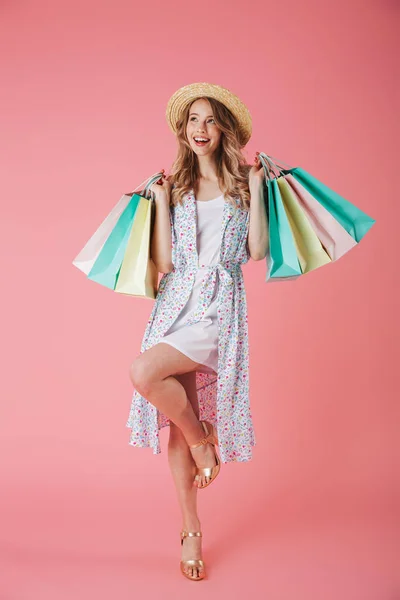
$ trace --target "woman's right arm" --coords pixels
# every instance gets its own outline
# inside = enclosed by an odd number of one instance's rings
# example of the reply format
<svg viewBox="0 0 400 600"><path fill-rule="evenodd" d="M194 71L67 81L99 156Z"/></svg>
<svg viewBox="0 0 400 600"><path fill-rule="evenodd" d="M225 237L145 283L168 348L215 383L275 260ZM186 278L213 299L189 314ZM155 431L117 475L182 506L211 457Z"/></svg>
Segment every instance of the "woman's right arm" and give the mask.
<svg viewBox="0 0 400 600"><path fill-rule="evenodd" d="M151 188L155 195L155 217L151 240L150 255L158 271L162 273L167 273L173 270L174 266L172 262L172 241L170 215L170 186L164 175L161 184L155 183Z"/></svg>

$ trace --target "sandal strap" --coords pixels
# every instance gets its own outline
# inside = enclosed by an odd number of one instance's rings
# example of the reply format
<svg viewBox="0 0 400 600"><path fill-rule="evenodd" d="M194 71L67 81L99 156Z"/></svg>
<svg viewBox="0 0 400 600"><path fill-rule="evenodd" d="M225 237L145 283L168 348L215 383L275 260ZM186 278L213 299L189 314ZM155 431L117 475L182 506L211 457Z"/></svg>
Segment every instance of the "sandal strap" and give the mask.
<svg viewBox="0 0 400 600"><path fill-rule="evenodd" d="M213 441L209 439L209 436L212 434L208 434L207 436L203 438L197 443L189 446L191 448L196 448L202 445L204 445L208 443L213 443Z"/></svg>
<svg viewBox="0 0 400 600"><path fill-rule="evenodd" d="M211 428L211 432L208 432L208 428L204 421L201 421L203 427L207 433L208 434L197 443L192 445L189 445L190 448L196 448L202 445L209 443L213 445L217 444L216 443L215 438L213 434L213 428Z"/></svg>
<svg viewBox="0 0 400 600"><path fill-rule="evenodd" d="M183 530L182 530L180 535L182 539L186 537L194 537L198 536L201 537L202 535L202 531L190 532Z"/></svg>

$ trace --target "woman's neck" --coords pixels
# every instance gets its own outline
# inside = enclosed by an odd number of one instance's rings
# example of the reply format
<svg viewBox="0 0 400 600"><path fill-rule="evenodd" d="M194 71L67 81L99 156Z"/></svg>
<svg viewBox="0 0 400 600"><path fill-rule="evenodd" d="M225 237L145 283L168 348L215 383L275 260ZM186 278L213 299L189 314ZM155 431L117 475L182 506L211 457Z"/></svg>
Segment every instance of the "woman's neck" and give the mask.
<svg viewBox="0 0 400 600"><path fill-rule="evenodd" d="M209 156L198 156L199 166L199 178L207 182L218 182L217 170L217 166L215 160L213 156L207 157Z"/></svg>

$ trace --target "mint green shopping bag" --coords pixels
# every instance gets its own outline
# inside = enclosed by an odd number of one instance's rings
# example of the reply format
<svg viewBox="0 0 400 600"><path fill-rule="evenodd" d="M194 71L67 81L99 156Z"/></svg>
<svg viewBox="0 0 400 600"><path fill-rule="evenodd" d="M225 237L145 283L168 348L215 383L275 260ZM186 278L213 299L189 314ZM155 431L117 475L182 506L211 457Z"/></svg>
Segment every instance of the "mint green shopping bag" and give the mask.
<svg viewBox="0 0 400 600"><path fill-rule="evenodd" d="M284 174L291 174L321 205L329 211L332 215L353 238L359 243L376 221L356 206L344 198L300 167L291 169L283 169Z"/></svg>
<svg viewBox="0 0 400 600"><path fill-rule="evenodd" d="M302 274L297 254L293 236L282 200L280 191L276 179L267 179L267 199L268 205L267 212L269 216L269 249L267 255L267 272L266 281L278 281L290 279L295 279Z"/></svg>
<svg viewBox="0 0 400 600"><path fill-rule="evenodd" d="M121 215L99 254L88 274L88 278L109 288L114 289L117 281L119 270L121 266L132 226L137 208L142 197L138 194L134 193Z"/></svg>

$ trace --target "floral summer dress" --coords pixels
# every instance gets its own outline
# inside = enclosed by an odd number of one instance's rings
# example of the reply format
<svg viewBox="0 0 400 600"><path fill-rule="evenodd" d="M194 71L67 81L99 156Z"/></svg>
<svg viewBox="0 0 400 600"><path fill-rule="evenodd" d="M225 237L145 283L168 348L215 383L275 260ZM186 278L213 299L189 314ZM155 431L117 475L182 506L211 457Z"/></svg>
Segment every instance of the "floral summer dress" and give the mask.
<svg viewBox="0 0 400 600"><path fill-rule="evenodd" d="M199 419L210 421L217 429L221 462L251 461L255 437L249 400L249 350L247 306L243 275L241 266L250 259L247 241L250 212L241 207L238 198L235 205L221 197L205 202L197 201L192 190L183 197L183 203L170 207L170 220L172 239L172 262L175 268L161 277L156 298L142 339L141 353L160 342L170 343L202 365L196 373L196 385L199 407ZM159 430L169 424L169 419L134 389L127 425L131 430L129 444L135 447L152 447L154 455L161 452Z"/></svg>

